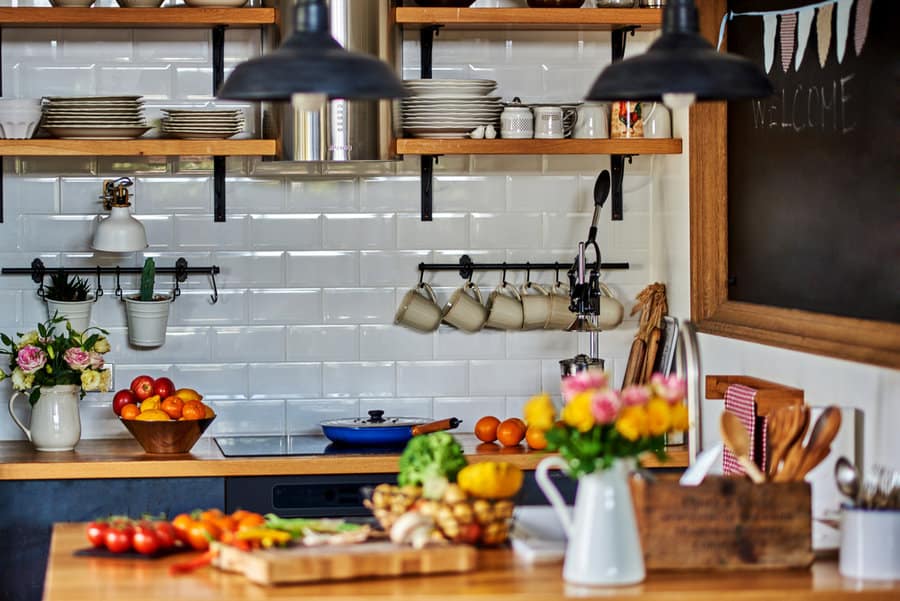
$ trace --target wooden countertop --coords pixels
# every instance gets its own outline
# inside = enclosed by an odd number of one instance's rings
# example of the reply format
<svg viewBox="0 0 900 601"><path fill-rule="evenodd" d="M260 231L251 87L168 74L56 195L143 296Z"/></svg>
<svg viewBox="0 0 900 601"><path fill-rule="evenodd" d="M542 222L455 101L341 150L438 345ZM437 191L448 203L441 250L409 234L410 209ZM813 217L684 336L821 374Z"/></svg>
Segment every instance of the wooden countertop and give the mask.
<svg viewBox="0 0 900 601"><path fill-rule="evenodd" d="M72 556L73 551L86 546L83 524L58 524L54 527L44 591L44 601L69 601L74 599L148 601L168 601L178 599L227 601L233 599L320 599L354 601L362 598L419 599L447 599L521 601L547 601L565 598L604 599L619 595L644 601L696 601L803 600L897 599L900 594L900 582L856 581L840 577L835 562L817 562L810 570L783 570L744 572L651 572L643 584L615 589L587 589L565 585L561 580L561 563L531 566L517 562L512 552L504 549L480 551L478 569L472 573L361 580L348 582L269 587L256 585L237 575L224 573L212 568L204 568L192 574L175 577L167 575L168 564L190 558L188 554L156 560L88 558Z"/></svg>
<svg viewBox="0 0 900 601"><path fill-rule="evenodd" d="M230 458L223 456L212 438L202 438L188 454L168 455L153 455L145 453L134 439L81 440L74 451L56 453L36 452L30 443L24 441L0 442L0 480L196 477L394 473L398 470L399 453L379 454L350 454ZM504 460L526 469L533 469L546 453L528 450L524 445L512 448L481 444L472 434L456 434L470 461ZM686 450L677 448L670 452L672 467L686 465ZM648 468L662 465L653 457L648 456L644 463Z"/></svg>

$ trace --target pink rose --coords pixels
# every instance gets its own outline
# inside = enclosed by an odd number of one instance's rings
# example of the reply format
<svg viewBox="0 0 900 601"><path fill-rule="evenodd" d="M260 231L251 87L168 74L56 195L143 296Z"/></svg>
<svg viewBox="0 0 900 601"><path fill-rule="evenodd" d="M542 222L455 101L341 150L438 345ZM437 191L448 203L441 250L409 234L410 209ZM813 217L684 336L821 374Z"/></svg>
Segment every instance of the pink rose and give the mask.
<svg viewBox="0 0 900 601"><path fill-rule="evenodd" d="M611 390L604 390L595 394L591 400L591 411L596 421L601 424L609 424L614 422L618 414L621 404L620 398L616 392Z"/></svg>
<svg viewBox="0 0 900 601"><path fill-rule="evenodd" d="M45 352L39 348L33 345L27 345L19 349L16 359L16 362L21 370L26 374L33 374L44 366L47 361L47 356Z"/></svg>
<svg viewBox="0 0 900 601"><path fill-rule="evenodd" d="M648 389L643 386L631 385L622 390L621 396L623 404L626 406L641 406L645 404L649 401L650 395Z"/></svg>
<svg viewBox="0 0 900 601"><path fill-rule="evenodd" d="M90 363L89 365L91 369L99 370L103 368L104 364L104 358L99 352L91 351L89 353L90 359Z"/></svg>
<svg viewBox="0 0 900 601"><path fill-rule="evenodd" d="M81 371L87 368L91 363L91 358L90 353L80 348L68 348L65 352L63 357L67 364L74 370Z"/></svg>
<svg viewBox="0 0 900 601"><path fill-rule="evenodd" d="M601 389L606 387L608 380L605 373L602 369L592 368L585 371L579 372L573 375L563 378L561 386L562 396L567 403L578 393L593 389Z"/></svg>
<svg viewBox="0 0 900 601"><path fill-rule="evenodd" d="M666 376L657 373L652 376L650 384L655 394L664 399L671 405L680 403L686 397L686 383L684 379L680 378L676 375Z"/></svg>

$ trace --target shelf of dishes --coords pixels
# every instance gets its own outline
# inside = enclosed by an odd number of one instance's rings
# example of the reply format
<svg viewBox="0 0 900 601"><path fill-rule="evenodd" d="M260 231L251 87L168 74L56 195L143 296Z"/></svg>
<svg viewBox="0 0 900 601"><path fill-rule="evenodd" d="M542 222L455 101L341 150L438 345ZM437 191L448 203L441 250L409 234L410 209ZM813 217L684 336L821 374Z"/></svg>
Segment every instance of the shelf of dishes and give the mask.
<svg viewBox="0 0 900 601"><path fill-rule="evenodd" d="M660 28L662 20L662 9L632 8L605 9L593 8L451 8L429 7L398 7L394 9L394 21L404 27L413 29L434 25L441 25L449 29L461 29L586 30L605 31L634 26L643 31L652 31Z"/></svg>
<svg viewBox="0 0 900 601"><path fill-rule="evenodd" d="M277 11L273 8L234 8L212 7L196 8L179 6L153 8L137 8L97 7L86 8L60 7L0 7L0 25L7 27L116 27L139 28L179 27L209 27L219 25L227 25L231 27L255 27L277 23Z"/></svg>
<svg viewBox="0 0 900 601"><path fill-rule="evenodd" d="M395 141L397 154L407 155L522 154L606 154L629 155L660 154L682 154L682 139L676 138L586 139L464 139L446 139L402 138Z"/></svg>
<svg viewBox="0 0 900 601"><path fill-rule="evenodd" d="M36 138L38 139L0 139L0 156L272 156L276 154L277 142L269 139L209 140L140 139L122 140L80 140Z"/></svg>

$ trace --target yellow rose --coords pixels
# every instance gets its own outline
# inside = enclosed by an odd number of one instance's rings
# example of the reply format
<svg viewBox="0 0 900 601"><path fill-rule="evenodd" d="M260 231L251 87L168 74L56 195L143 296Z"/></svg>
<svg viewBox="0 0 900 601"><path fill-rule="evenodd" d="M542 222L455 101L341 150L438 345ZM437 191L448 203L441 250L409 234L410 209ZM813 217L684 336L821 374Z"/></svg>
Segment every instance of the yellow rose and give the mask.
<svg viewBox="0 0 900 601"><path fill-rule="evenodd" d="M100 336L95 342L92 350L102 354L106 353L110 351L110 345L107 338Z"/></svg>
<svg viewBox="0 0 900 601"><path fill-rule="evenodd" d="M573 396L563 409L562 414L562 418L566 424L582 432L586 432L592 428L595 422L591 409L591 399L593 395L593 391L584 391Z"/></svg>
<svg viewBox="0 0 900 601"><path fill-rule="evenodd" d="M81 385L83 390L88 391L98 390L101 380L100 374L96 371L92 370L84 370L81 374Z"/></svg>
<svg viewBox="0 0 900 601"><path fill-rule="evenodd" d="M551 398L548 394L544 393L533 396L524 407L524 415L526 423L542 431L548 431L553 425L556 418L556 410Z"/></svg>
<svg viewBox="0 0 900 601"><path fill-rule="evenodd" d="M107 392L111 390L111 371L107 369L100 372L100 383L97 389L101 392Z"/></svg>
<svg viewBox="0 0 900 601"><path fill-rule="evenodd" d="M689 427L688 410L686 405L680 403L671 407L671 426L673 431L686 431Z"/></svg>
<svg viewBox="0 0 900 601"><path fill-rule="evenodd" d="M668 402L660 398L654 398L647 404L646 408L648 419L648 430L652 436L658 436L664 434L670 429L671 423L671 419L670 410Z"/></svg>
<svg viewBox="0 0 900 601"><path fill-rule="evenodd" d="M625 407L615 425L616 429L622 436L631 441L635 441L649 433L648 421L649 421L647 412L643 407L637 406Z"/></svg>

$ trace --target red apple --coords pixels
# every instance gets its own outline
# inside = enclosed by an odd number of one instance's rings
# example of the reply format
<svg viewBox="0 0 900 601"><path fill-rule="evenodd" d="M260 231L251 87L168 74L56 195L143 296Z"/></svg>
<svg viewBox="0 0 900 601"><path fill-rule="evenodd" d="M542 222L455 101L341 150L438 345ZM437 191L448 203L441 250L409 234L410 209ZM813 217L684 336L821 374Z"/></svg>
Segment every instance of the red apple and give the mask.
<svg viewBox="0 0 900 601"><path fill-rule="evenodd" d="M156 378L153 384L153 394L158 395L162 400L174 395L176 389L172 380L166 377Z"/></svg>
<svg viewBox="0 0 900 601"><path fill-rule="evenodd" d="M113 409L116 415L120 415L122 407L127 404L132 403L136 404L137 400L133 392L129 389L121 389L113 396Z"/></svg>
<svg viewBox="0 0 900 601"><path fill-rule="evenodd" d="M130 388L137 400L142 401L146 399L154 394L153 389L154 379L147 375L140 375L131 382Z"/></svg>

